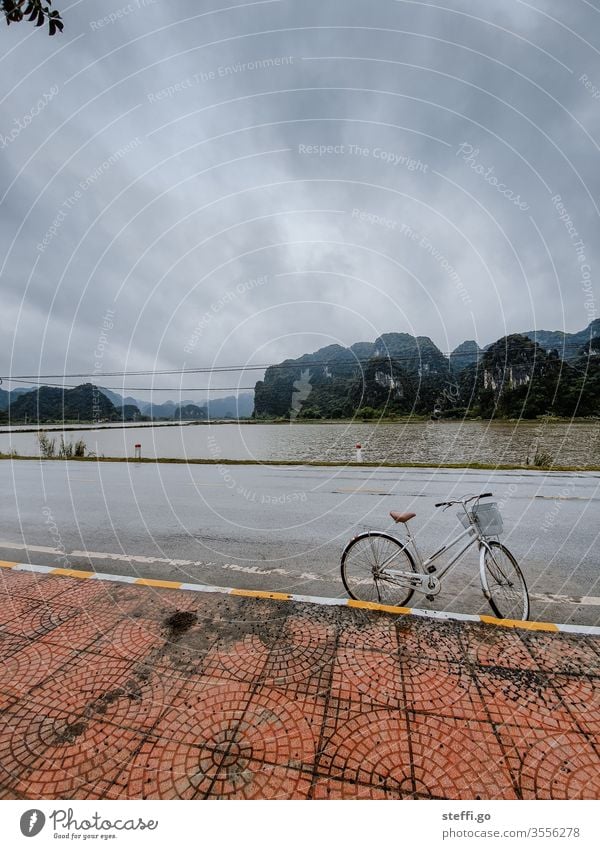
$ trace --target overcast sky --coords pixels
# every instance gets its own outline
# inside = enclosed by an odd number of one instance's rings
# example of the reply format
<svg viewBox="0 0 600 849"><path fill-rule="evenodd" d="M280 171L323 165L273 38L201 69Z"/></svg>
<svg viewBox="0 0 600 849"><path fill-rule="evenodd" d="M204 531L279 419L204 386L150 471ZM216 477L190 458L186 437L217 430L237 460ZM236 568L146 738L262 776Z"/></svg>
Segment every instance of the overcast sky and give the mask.
<svg viewBox="0 0 600 849"><path fill-rule="evenodd" d="M95 382L114 387L148 387L147 378L109 378L105 372L276 362L335 342L346 345L396 330L430 337L446 352L467 338L486 344L505 334L538 328L577 331L596 316L600 182L600 5L597 0L439 0L269 0L234 5L235 0L132 0L55 2L65 21L65 32L52 38L27 23L1 28L0 123L0 248L2 299L2 374L96 373ZM259 372L182 379L184 387L252 386ZM179 377L156 376L155 386L177 386Z"/></svg>

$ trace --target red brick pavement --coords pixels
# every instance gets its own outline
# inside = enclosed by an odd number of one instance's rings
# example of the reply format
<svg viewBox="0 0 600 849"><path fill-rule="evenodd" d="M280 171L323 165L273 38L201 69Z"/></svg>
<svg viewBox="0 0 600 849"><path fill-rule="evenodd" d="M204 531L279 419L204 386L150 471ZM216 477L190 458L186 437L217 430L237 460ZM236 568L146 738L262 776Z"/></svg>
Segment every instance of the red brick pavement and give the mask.
<svg viewBox="0 0 600 849"><path fill-rule="evenodd" d="M187 798L290 799L303 798L600 799L600 639L591 636L511 630L470 622L452 622L354 609L190 592L4 571L0 587L0 799Z"/></svg>

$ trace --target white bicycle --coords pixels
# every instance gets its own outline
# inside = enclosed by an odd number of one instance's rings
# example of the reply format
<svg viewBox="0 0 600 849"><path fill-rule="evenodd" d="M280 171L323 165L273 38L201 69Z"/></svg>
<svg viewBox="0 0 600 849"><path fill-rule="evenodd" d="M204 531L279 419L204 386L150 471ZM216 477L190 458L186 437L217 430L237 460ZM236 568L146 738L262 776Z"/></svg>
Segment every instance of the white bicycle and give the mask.
<svg viewBox="0 0 600 849"><path fill-rule="evenodd" d="M341 563L341 576L346 590L352 599L394 606L406 606L415 591L432 600L439 594L443 577L473 545L479 547L480 577L483 593L496 617L505 619L528 620L530 608L527 586L516 558L497 538L503 529L502 517L496 503L480 503L480 499L492 497L491 492L444 502L434 505L446 509L454 505L461 505L458 517L464 528L459 535L423 561L407 523L417 514L410 512L390 512L391 519L406 526L406 540L402 541L389 532L367 531L353 538L343 552ZM435 565L436 559L463 540L464 546L444 565L438 569Z"/></svg>

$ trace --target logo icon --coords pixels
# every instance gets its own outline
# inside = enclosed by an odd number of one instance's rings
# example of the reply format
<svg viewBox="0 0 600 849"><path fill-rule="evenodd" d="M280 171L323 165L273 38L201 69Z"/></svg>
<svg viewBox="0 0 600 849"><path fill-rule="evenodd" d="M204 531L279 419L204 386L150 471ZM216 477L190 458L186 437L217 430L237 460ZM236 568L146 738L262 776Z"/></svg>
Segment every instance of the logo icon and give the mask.
<svg viewBox="0 0 600 849"><path fill-rule="evenodd" d="M290 419L295 420L300 412L304 401L309 397L312 391L312 385L310 381L310 369L305 369L301 371L299 380L294 381L293 386L294 390L292 394L292 403L290 413Z"/></svg>
<svg viewBox="0 0 600 849"><path fill-rule="evenodd" d="M20 828L23 835L29 837L33 837L39 834L42 830L45 824L45 814L40 810L34 808L23 813L20 820Z"/></svg>

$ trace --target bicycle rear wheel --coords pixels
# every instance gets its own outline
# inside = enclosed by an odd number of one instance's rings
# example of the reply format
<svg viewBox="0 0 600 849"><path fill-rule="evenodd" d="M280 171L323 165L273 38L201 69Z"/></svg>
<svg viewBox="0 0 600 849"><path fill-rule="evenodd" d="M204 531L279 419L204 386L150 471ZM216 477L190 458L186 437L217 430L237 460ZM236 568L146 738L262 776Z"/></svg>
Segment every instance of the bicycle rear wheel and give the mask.
<svg viewBox="0 0 600 849"><path fill-rule="evenodd" d="M414 590L402 583L400 578L390 575L388 570L417 573L414 561L404 545L391 535L380 532L367 532L356 537L347 546L343 553L341 563L341 574L344 586L350 597L357 600L395 606L404 606L412 597Z"/></svg>
<svg viewBox="0 0 600 849"><path fill-rule="evenodd" d="M527 620L529 616L530 605L528 592L524 577L516 559L506 547L497 541L488 541L481 547L480 562L480 574L483 591L495 616L504 619Z"/></svg>

